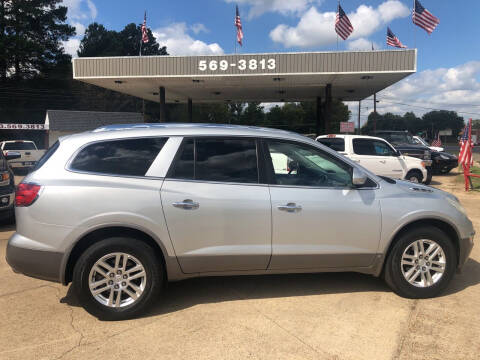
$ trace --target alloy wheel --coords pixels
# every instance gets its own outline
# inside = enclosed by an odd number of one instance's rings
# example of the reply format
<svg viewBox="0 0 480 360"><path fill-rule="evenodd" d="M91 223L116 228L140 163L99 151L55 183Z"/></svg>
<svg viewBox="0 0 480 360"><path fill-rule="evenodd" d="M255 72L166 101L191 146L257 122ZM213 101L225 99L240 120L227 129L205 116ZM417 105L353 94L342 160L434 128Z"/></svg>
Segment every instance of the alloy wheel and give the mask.
<svg viewBox="0 0 480 360"><path fill-rule="evenodd" d="M411 285L424 288L432 286L440 281L446 269L446 256L444 251L438 243L432 240L426 239L419 239L410 244L405 250L402 255L401 264L401 270L404 277Z"/></svg>
<svg viewBox="0 0 480 360"><path fill-rule="evenodd" d="M92 267L89 276L89 288L92 295L97 301L106 306L111 307L124 307L132 304L140 298L145 289L147 278L145 269L142 263L136 258L130 254L119 252L108 254L100 258Z"/></svg>

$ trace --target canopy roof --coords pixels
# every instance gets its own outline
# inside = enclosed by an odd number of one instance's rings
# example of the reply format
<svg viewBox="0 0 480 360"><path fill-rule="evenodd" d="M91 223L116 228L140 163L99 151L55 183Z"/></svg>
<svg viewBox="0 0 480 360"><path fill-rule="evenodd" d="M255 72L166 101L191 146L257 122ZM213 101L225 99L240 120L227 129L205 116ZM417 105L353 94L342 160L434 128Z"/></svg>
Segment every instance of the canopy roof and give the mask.
<svg viewBox="0 0 480 360"><path fill-rule="evenodd" d="M185 102L190 98L194 102L255 101L266 102L314 100L318 97L325 98L325 85L332 84L332 97L346 101L361 100L395 83L416 71L417 50L407 50L323 52L244 54L209 56L164 56L73 58L73 77L78 80L148 100L159 102L159 87L165 87L165 102Z"/></svg>

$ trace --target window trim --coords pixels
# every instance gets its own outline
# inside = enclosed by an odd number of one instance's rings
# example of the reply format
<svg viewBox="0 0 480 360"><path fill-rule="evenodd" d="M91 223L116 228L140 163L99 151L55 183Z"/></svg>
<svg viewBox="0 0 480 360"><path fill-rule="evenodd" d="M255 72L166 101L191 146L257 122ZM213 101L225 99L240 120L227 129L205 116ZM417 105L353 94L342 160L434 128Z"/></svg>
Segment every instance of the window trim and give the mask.
<svg viewBox="0 0 480 360"><path fill-rule="evenodd" d="M148 179L155 180L164 179L164 177L149 176L125 175L120 174L108 173L89 171L74 169L71 166L72 163L77 156L82 150L91 145L104 142L118 141L129 140L141 140L146 138L153 139L166 138L165 146L171 136L167 135L163 136L157 136L140 136L132 137L104 139L92 141L84 144L75 151L70 157L65 165L64 169L69 172L81 174L102 176L115 177L127 178L140 179ZM147 170L145 174L147 174L151 167L154 165L155 161L162 151L163 147L155 157L151 165Z"/></svg>
<svg viewBox="0 0 480 360"><path fill-rule="evenodd" d="M314 189L344 190L370 190L379 189L379 185L378 182L368 177L375 185L374 187L359 187L351 186L353 187L338 186L334 187L328 186L321 186L299 185L292 185L276 184L274 178L274 171L272 162L270 157L265 154L269 154L268 146L267 141L276 141L294 144L295 145L302 145L311 147L316 149L322 153L328 158L338 161L342 162L352 168L352 172L355 166L344 161L339 157L329 153L320 148L306 142L302 142L294 140L277 138L262 138L264 149L264 160L267 165L265 166L269 168L267 175L269 179L269 186L272 187L293 188ZM337 154L335 150L329 149L334 152Z"/></svg>
<svg viewBox="0 0 480 360"><path fill-rule="evenodd" d="M183 181L205 183L219 184L242 185L254 186L255 185L269 185L266 181L264 170L264 166L262 163L263 157L263 153L260 148L259 137L251 136L221 135L189 135L184 137L172 161L166 174L165 179L171 181ZM253 140L256 148L257 168L257 182L253 183L226 181L205 180L195 179L196 175L196 139L215 139L219 140L224 139L230 140L245 139ZM186 142L192 138L194 142L194 179L181 179L172 177L172 173L176 163L184 148ZM266 182L262 182L263 179Z"/></svg>

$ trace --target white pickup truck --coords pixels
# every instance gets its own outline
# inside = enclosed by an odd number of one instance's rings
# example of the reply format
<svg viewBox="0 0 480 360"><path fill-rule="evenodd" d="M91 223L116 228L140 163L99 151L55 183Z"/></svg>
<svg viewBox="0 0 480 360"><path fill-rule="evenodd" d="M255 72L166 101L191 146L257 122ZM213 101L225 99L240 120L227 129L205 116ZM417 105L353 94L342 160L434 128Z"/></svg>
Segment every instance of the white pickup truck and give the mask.
<svg viewBox="0 0 480 360"><path fill-rule="evenodd" d="M42 157L46 150L38 150L36 145L33 141L23 140L12 140L8 141L4 141L0 142L0 151L1 149L6 157L9 151L13 151L17 153L20 153L21 157L17 159L9 161L9 164L12 169L25 169L34 167L38 160Z"/></svg>
<svg viewBox="0 0 480 360"><path fill-rule="evenodd" d="M370 136L350 135L327 135L317 137L316 140L351 159L377 175L382 176L399 179L403 179L418 183L423 182L427 179L427 171L423 160L416 158L402 155L390 144L384 139Z"/></svg>

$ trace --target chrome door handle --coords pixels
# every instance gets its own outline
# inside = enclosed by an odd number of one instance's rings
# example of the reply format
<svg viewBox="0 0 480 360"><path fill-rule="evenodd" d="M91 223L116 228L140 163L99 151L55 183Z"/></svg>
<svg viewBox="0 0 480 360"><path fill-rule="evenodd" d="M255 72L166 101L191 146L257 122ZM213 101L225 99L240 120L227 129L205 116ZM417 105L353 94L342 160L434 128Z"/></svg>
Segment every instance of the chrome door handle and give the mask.
<svg viewBox="0 0 480 360"><path fill-rule="evenodd" d="M299 205L294 204L296 203L287 203L289 204L277 206L278 210L290 212L291 213L300 211L303 208Z"/></svg>
<svg viewBox="0 0 480 360"><path fill-rule="evenodd" d="M171 204L175 207L184 209L189 210L198 209L199 207L199 203L194 201L190 199L187 199L181 202L175 202Z"/></svg>

